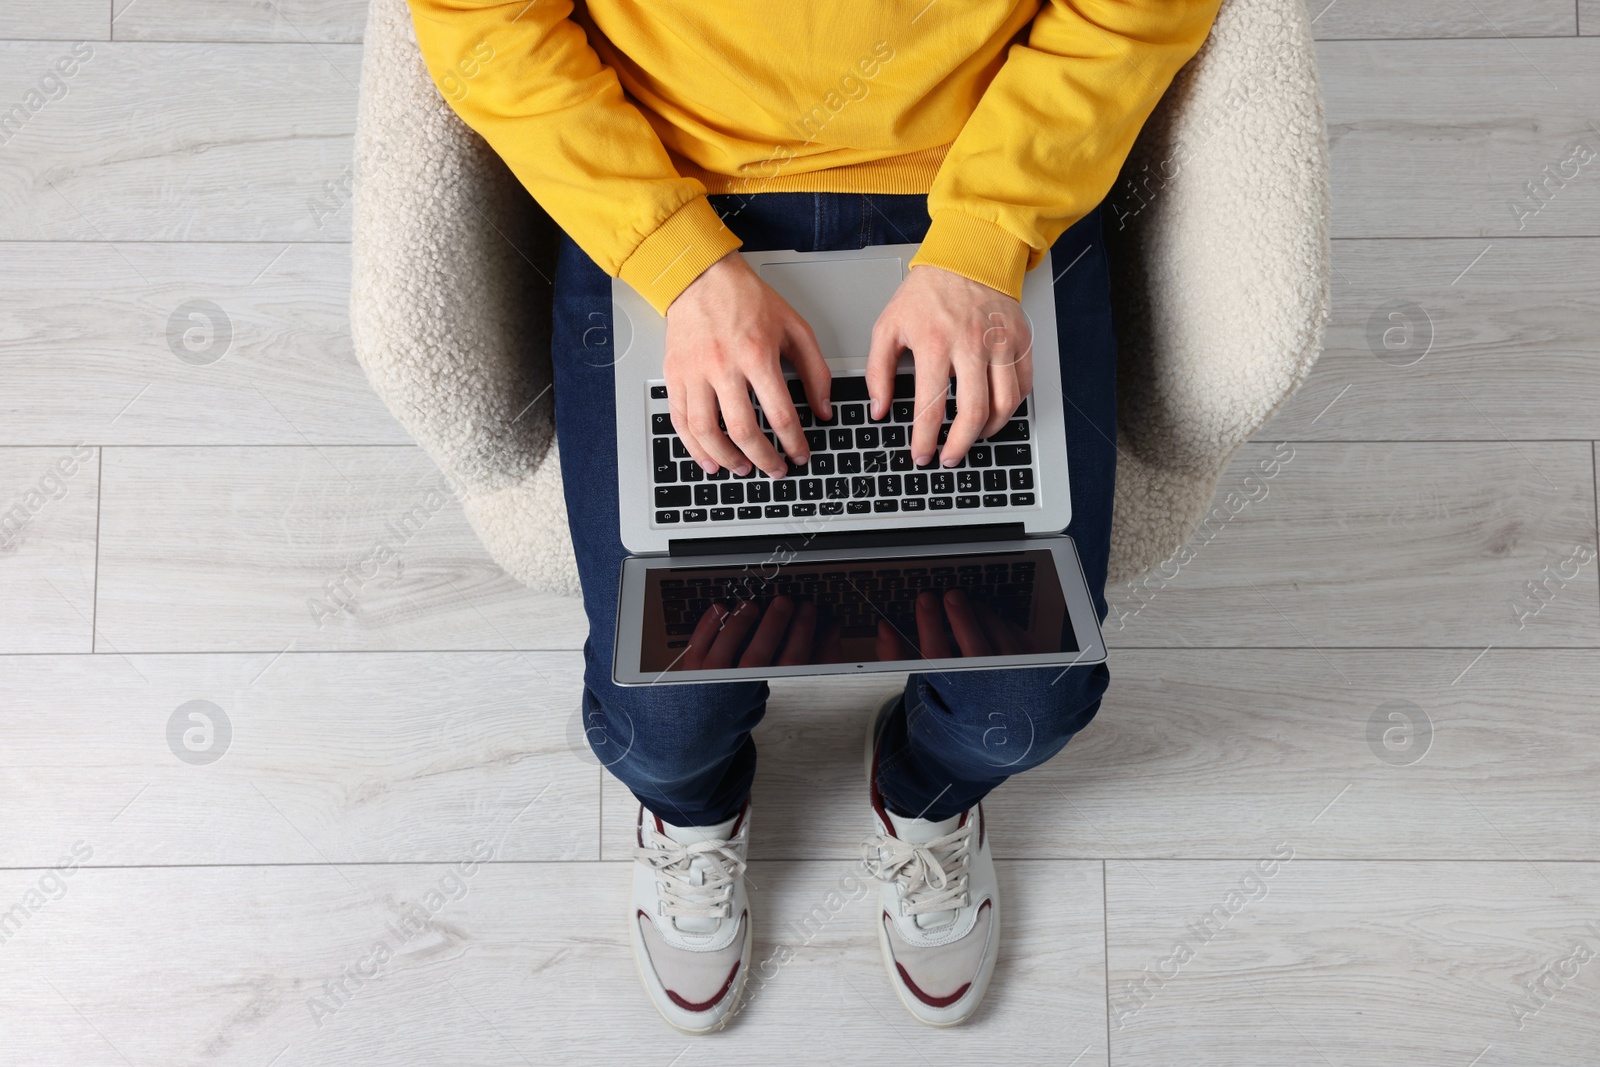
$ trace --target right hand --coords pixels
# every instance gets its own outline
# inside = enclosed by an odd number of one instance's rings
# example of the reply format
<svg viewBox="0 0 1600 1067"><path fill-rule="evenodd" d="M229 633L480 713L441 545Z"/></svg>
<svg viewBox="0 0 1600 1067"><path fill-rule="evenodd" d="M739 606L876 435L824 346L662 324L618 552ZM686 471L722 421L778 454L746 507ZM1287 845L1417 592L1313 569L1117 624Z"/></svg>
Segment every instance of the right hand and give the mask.
<svg viewBox="0 0 1600 1067"><path fill-rule="evenodd" d="M780 355L786 355L800 377L812 409L823 419L832 417L828 394L831 377L810 325L734 251L700 274L668 307L664 368L671 422L692 457L710 474L723 466L742 476L756 466L775 479L787 472L783 458L760 429L749 393L753 391L786 456L801 464L809 462L809 449L780 365ZM719 411L726 431L719 426Z"/></svg>

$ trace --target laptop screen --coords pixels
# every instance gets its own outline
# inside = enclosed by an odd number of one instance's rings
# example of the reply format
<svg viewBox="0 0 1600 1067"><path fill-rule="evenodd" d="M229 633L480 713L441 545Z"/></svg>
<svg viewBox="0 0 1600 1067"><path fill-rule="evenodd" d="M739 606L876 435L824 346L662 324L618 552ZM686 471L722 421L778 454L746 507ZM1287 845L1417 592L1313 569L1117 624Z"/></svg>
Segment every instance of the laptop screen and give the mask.
<svg viewBox="0 0 1600 1067"><path fill-rule="evenodd" d="M650 569L645 577L639 670L649 674L839 663L878 663L885 669L918 670L932 660L1079 652L1053 553L1040 549L897 556L884 559L779 562L773 559L734 566L673 566Z"/></svg>

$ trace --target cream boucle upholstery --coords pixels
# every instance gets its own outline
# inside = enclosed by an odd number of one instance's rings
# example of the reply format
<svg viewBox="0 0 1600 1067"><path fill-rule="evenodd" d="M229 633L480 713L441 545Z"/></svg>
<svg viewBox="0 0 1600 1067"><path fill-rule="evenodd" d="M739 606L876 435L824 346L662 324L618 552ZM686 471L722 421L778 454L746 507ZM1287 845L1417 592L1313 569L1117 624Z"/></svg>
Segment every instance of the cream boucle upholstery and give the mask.
<svg viewBox="0 0 1600 1067"><path fill-rule="evenodd" d="M1175 81L1140 137L1106 211L1119 335L1119 456L1110 580L1134 579L1174 552L1200 523L1228 458L1304 380L1319 352L1328 308L1329 244L1326 138L1312 44L1303 0L1224 0L1209 41ZM404 0L372 0L365 40L356 146L351 314L355 351L378 394L453 484L473 529L507 572L536 589L578 594L553 430L549 335L554 226L489 148L457 118L435 89L420 57Z"/></svg>

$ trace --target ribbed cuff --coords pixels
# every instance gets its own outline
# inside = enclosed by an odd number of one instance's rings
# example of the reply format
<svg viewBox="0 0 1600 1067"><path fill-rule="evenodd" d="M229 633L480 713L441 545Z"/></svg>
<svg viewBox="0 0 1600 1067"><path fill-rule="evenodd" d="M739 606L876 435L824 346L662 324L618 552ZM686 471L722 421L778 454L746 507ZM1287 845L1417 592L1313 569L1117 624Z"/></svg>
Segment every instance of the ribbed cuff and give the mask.
<svg viewBox="0 0 1600 1067"><path fill-rule="evenodd" d="M640 243L621 266L619 275L663 315L674 299L711 265L742 244L741 239L725 226L704 196L697 196L685 203Z"/></svg>
<svg viewBox="0 0 1600 1067"><path fill-rule="evenodd" d="M993 223L958 211L947 210L936 213L917 253L909 266L930 265L951 271L1019 299L1031 249L1026 243Z"/></svg>

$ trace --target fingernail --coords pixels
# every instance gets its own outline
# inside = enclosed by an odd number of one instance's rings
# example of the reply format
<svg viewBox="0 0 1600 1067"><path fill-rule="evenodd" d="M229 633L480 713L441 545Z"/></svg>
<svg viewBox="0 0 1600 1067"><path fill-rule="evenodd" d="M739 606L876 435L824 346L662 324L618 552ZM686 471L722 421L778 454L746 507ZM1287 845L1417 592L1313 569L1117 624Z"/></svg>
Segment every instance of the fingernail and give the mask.
<svg viewBox="0 0 1600 1067"><path fill-rule="evenodd" d="M810 458L808 454L804 455L795 456L794 460L797 465L804 465L808 464Z"/></svg>
<svg viewBox="0 0 1600 1067"><path fill-rule="evenodd" d="M942 461L942 465L947 468L956 466L960 459L956 457L949 457L951 458L946 458Z"/></svg>
<svg viewBox="0 0 1600 1067"><path fill-rule="evenodd" d="M929 455L920 455L914 457L914 465L918 467L924 466L930 463L933 457Z"/></svg>
<svg viewBox="0 0 1600 1067"><path fill-rule="evenodd" d="M747 461L735 468L735 474L742 477L748 474L754 467Z"/></svg>
<svg viewBox="0 0 1600 1067"><path fill-rule="evenodd" d="M717 466L715 462L709 459L699 459L699 464L706 473L713 474L718 470Z"/></svg>

